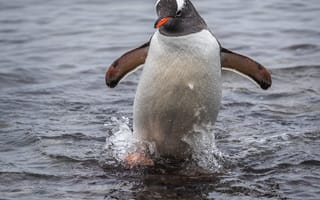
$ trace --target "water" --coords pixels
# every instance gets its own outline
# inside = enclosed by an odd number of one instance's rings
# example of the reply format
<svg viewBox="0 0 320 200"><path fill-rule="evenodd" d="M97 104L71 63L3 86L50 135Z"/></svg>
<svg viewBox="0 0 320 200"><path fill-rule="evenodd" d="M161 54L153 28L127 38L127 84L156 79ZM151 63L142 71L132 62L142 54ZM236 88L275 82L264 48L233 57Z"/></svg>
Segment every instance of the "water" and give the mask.
<svg viewBox="0 0 320 200"><path fill-rule="evenodd" d="M320 4L317 0L280 2L275 0L263 1L248 0L208 1L194 1L195 5L223 46L249 56L262 63L270 69L273 77L273 87L264 92L248 81L231 73L224 74L222 107L215 128L215 145L225 158L220 169L213 173L195 173L193 167L159 162L154 168L131 170L124 169L117 160L110 158L110 152L105 148L107 140L117 134L130 133L132 126L132 105L140 71L128 77L115 89L107 89L104 82L104 73L110 63L122 53L147 41L154 31L153 24L155 20L154 1L145 0L127 1L96 0L92 1L79 0L61 1L19 0L8 1L0 0L0 199L190 199L318 199L320 195L320 27L319 14Z"/></svg>

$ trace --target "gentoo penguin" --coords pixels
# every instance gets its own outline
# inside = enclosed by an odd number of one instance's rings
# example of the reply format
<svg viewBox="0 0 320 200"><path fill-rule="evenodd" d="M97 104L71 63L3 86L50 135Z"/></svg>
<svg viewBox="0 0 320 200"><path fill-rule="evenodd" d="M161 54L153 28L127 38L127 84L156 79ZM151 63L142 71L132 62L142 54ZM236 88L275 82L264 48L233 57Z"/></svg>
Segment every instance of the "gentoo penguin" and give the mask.
<svg viewBox="0 0 320 200"><path fill-rule="evenodd" d="M215 123L219 110L221 99L221 70L225 69L233 71L243 75L257 83L261 88L266 89L271 86L271 76L267 69L257 62L249 58L223 48L208 28L205 22L196 10L190 0L157 0L156 5L158 19L155 23L156 30L150 41L141 46L126 53L113 62L106 73L106 84L113 89L126 74L143 64L144 66L135 97L134 103L133 124L134 133L142 140L150 142L154 144L159 155L180 158L188 157L192 149L181 139L188 134L195 134L194 126L211 126Z"/></svg>

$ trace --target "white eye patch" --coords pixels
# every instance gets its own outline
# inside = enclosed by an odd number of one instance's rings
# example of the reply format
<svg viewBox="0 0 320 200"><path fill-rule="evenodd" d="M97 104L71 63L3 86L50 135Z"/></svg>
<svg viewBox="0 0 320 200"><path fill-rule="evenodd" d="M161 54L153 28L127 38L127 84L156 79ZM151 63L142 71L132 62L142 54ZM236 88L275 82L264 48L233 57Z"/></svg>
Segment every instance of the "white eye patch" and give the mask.
<svg viewBox="0 0 320 200"><path fill-rule="evenodd" d="M155 8L157 6L160 1L161 0L157 0L156 4L155 2Z"/></svg>
<svg viewBox="0 0 320 200"><path fill-rule="evenodd" d="M181 11L184 6L185 2L185 0L176 0L177 6L177 11Z"/></svg>
<svg viewBox="0 0 320 200"><path fill-rule="evenodd" d="M178 11L182 10L183 6L184 8L185 0L176 0L177 6L177 11ZM157 0L155 4L155 7L158 5L161 0Z"/></svg>

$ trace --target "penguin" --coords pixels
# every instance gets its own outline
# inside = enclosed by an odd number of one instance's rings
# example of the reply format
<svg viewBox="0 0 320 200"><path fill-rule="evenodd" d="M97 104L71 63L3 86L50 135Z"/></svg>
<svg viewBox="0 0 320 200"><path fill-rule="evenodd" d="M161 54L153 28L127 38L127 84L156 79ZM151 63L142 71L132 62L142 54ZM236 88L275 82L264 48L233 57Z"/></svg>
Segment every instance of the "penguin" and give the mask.
<svg viewBox="0 0 320 200"><path fill-rule="evenodd" d="M246 77L264 89L268 89L272 83L270 74L266 68L257 62L250 58L223 48L208 27L206 23L189 0L158 0L155 5L158 18L153 26L157 29L150 40L141 46L127 52L117 59L109 66L105 77L107 86L113 88L128 74L144 64L142 72L134 99L133 126L134 133L142 140L152 143L160 156L182 159L189 157L192 153L192 148L182 139L187 135L196 135L195 126L207 127L214 125L219 111L221 100L221 70L230 70ZM132 163L138 162L152 164L149 159L130 155L127 162Z"/></svg>

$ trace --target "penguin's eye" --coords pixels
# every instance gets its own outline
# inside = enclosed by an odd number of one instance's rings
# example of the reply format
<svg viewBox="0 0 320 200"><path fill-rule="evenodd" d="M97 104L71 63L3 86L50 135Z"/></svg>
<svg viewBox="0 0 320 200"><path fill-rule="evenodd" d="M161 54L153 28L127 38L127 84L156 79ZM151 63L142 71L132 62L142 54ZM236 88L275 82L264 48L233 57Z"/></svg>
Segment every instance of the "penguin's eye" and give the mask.
<svg viewBox="0 0 320 200"><path fill-rule="evenodd" d="M176 13L176 16L179 17L182 15L182 11L180 10L179 9Z"/></svg>

